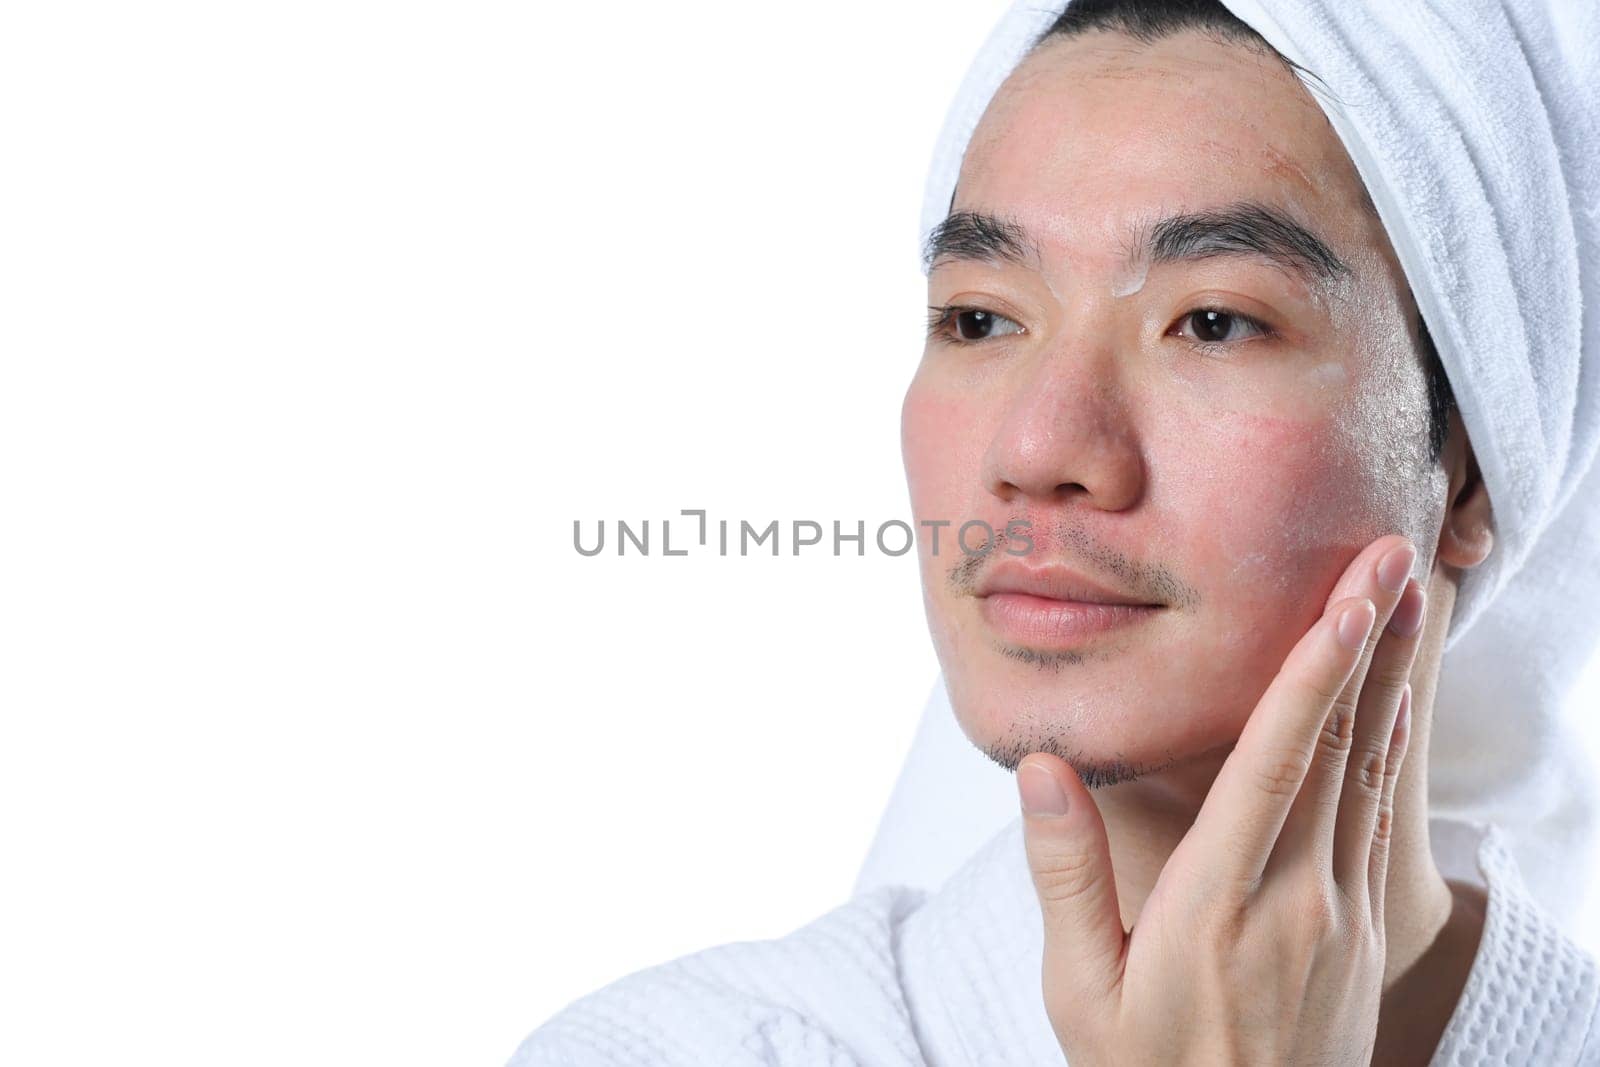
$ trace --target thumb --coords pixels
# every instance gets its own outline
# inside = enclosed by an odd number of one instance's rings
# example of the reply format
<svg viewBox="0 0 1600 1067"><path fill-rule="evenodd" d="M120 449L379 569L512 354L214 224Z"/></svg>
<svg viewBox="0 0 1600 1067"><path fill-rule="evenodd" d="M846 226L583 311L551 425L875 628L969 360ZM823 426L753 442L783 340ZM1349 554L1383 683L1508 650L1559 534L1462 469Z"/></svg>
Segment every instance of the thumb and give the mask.
<svg viewBox="0 0 1600 1067"><path fill-rule="evenodd" d="M1049 753L1033 753L1020 763L1016 775L1022 805L1025 847L1044 922L1044 980L1047 1002L1063 1003L1062 998L1109 993L1121 980L1125 939L1105 828L1096 804L1072 767Z"/></svg>

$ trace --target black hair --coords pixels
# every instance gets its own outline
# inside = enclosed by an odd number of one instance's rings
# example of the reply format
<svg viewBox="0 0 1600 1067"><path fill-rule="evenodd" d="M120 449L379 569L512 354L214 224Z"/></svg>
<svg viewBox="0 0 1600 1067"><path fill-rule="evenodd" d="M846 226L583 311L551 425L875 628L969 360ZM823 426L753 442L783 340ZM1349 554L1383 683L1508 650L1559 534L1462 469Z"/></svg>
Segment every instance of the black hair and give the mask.
<svg viewBox="0 0 1600 1067"><path fill-rule="evenodd" d="M1315 75L1278 52L1263 37L1216 0L1073 0L1033 43L1033 48L1054 37L1071 37L1095 31L1116 32L1147 44L1184 31L1197 31L1224 43L1242 44L1279 59L1290 70L1315 79ZM1426 377L1429 418L1429 463L1439 462L1448 432L1450 412L1455 408L1454 392L1420 310L1417 317L1417 349Z"/></svg>

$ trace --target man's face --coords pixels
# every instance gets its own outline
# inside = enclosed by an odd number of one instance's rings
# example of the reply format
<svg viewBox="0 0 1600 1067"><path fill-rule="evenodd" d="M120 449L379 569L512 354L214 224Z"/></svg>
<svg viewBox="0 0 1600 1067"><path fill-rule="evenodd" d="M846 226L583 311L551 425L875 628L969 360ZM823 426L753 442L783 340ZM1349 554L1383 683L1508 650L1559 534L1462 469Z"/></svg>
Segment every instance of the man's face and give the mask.
<svg viewBox="0 0 1600 1067"><path fill-rule="evenodd" d="M1444 501L1446 475L1428 459L1426 386L1410 327L1415 306L1358 176L1319 107L1275 58L1188 32L1150 44L1098 32L1048 43L1021 64L992 101L967 149L946 238L929 278L929 305L959 307L930 338L903 405L903 451L916 519L952 525L918 530L926 610L957 716L972 742L1009 767L1030 751L1051 751L1073 763L1092 785L1228 747L1293 645L1318 616L1342 569L1370 540L1394 531L1416 539L1426 574ZM1090 609L1063 603L1062 568L1154 608ZM1024 532L970 557L957 545L957 528L972 520ZM981 549L983 527L969 527L966 546ZM1082 627L1096 611L1114 625Z"/></svg>

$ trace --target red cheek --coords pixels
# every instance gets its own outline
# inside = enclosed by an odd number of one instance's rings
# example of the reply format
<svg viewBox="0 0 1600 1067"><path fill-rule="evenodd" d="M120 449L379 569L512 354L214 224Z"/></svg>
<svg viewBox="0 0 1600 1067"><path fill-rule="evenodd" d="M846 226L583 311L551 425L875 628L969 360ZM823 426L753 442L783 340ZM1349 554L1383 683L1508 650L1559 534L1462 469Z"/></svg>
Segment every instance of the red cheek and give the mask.
<svg viewBox="0 0 1600 1067"><path fill-rule="evenodd" d="M1311 421L1305 419L1244 412L1231 412L1218 421L1226 433L1240 444L1254 449L1267 450L1294 445L1310 436L1318 436L1324 431L1323 420Z"/></svg>
<svg viewBox="0 0 1600 1067"><path fill-rule="evenodd" d="M1175 418L1163 434L1163 444L1151 447L1152 457L1161 456L1160 467L1184 472L1183 482L1199 487L1200 499L1190 499L1190 505L1229 509L1251 506L1256 501L1278 508L1305 495L1311 488L1325 480L1330 456L1336 449L1336 437L1325 423L1269 415L1228 412L1209 418Z"/></svg>
<svg viewBox="0 0 1600 1067"><path fill-rule="evenodd" d="M1361 475L1347 439L1333 416L1313 420L1231 412L1184 426L1188 438L1167 438L1167 494L1155 493L1167 527L1185 530L1186 546L1173 545L1218 613L1213 618L1260 624L1300 624L1310 616L1343 566L1344 557L1372 538L1364 534L1370 524Z"/></svg>
<svg viewBox="0 0 1600 1067"><path fill-rule="evenodd" d="M1326 529L1348 531L1364 529L1371 521L1369 499L1371 489L1369 459L1334 412L1317 419L1296 419L1253 414L1235 416L1237 428L1232 446L1241 458L1241 465L1263 486L1269 486L1284 505L1295 509L1308 519L1323 517Z"/></svg>

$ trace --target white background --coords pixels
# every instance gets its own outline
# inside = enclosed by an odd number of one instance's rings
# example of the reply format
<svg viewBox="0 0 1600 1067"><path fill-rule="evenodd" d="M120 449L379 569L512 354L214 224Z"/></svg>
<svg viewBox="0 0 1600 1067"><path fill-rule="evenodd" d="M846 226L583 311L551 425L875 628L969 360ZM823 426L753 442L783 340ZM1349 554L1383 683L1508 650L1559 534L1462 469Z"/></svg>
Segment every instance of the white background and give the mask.
<svg viewBox="0 0 1600 1067"><path fill-rule="evenodd" d="M0 317L6 337L0 390L3 878L0 1061L21 1064L501 1064L526 1032L576 996L641 967L720 942L780 935L845 899L934 674L912 556L661 557L660 520L690 507L736 522L909 519L898 451L899 399L919 352L925 294L915 242L923 173L948 101L1004 2L475 4L320 3L27 5L0 26ZM571 522L653 521L651 557L578 556Z"/></svg>

